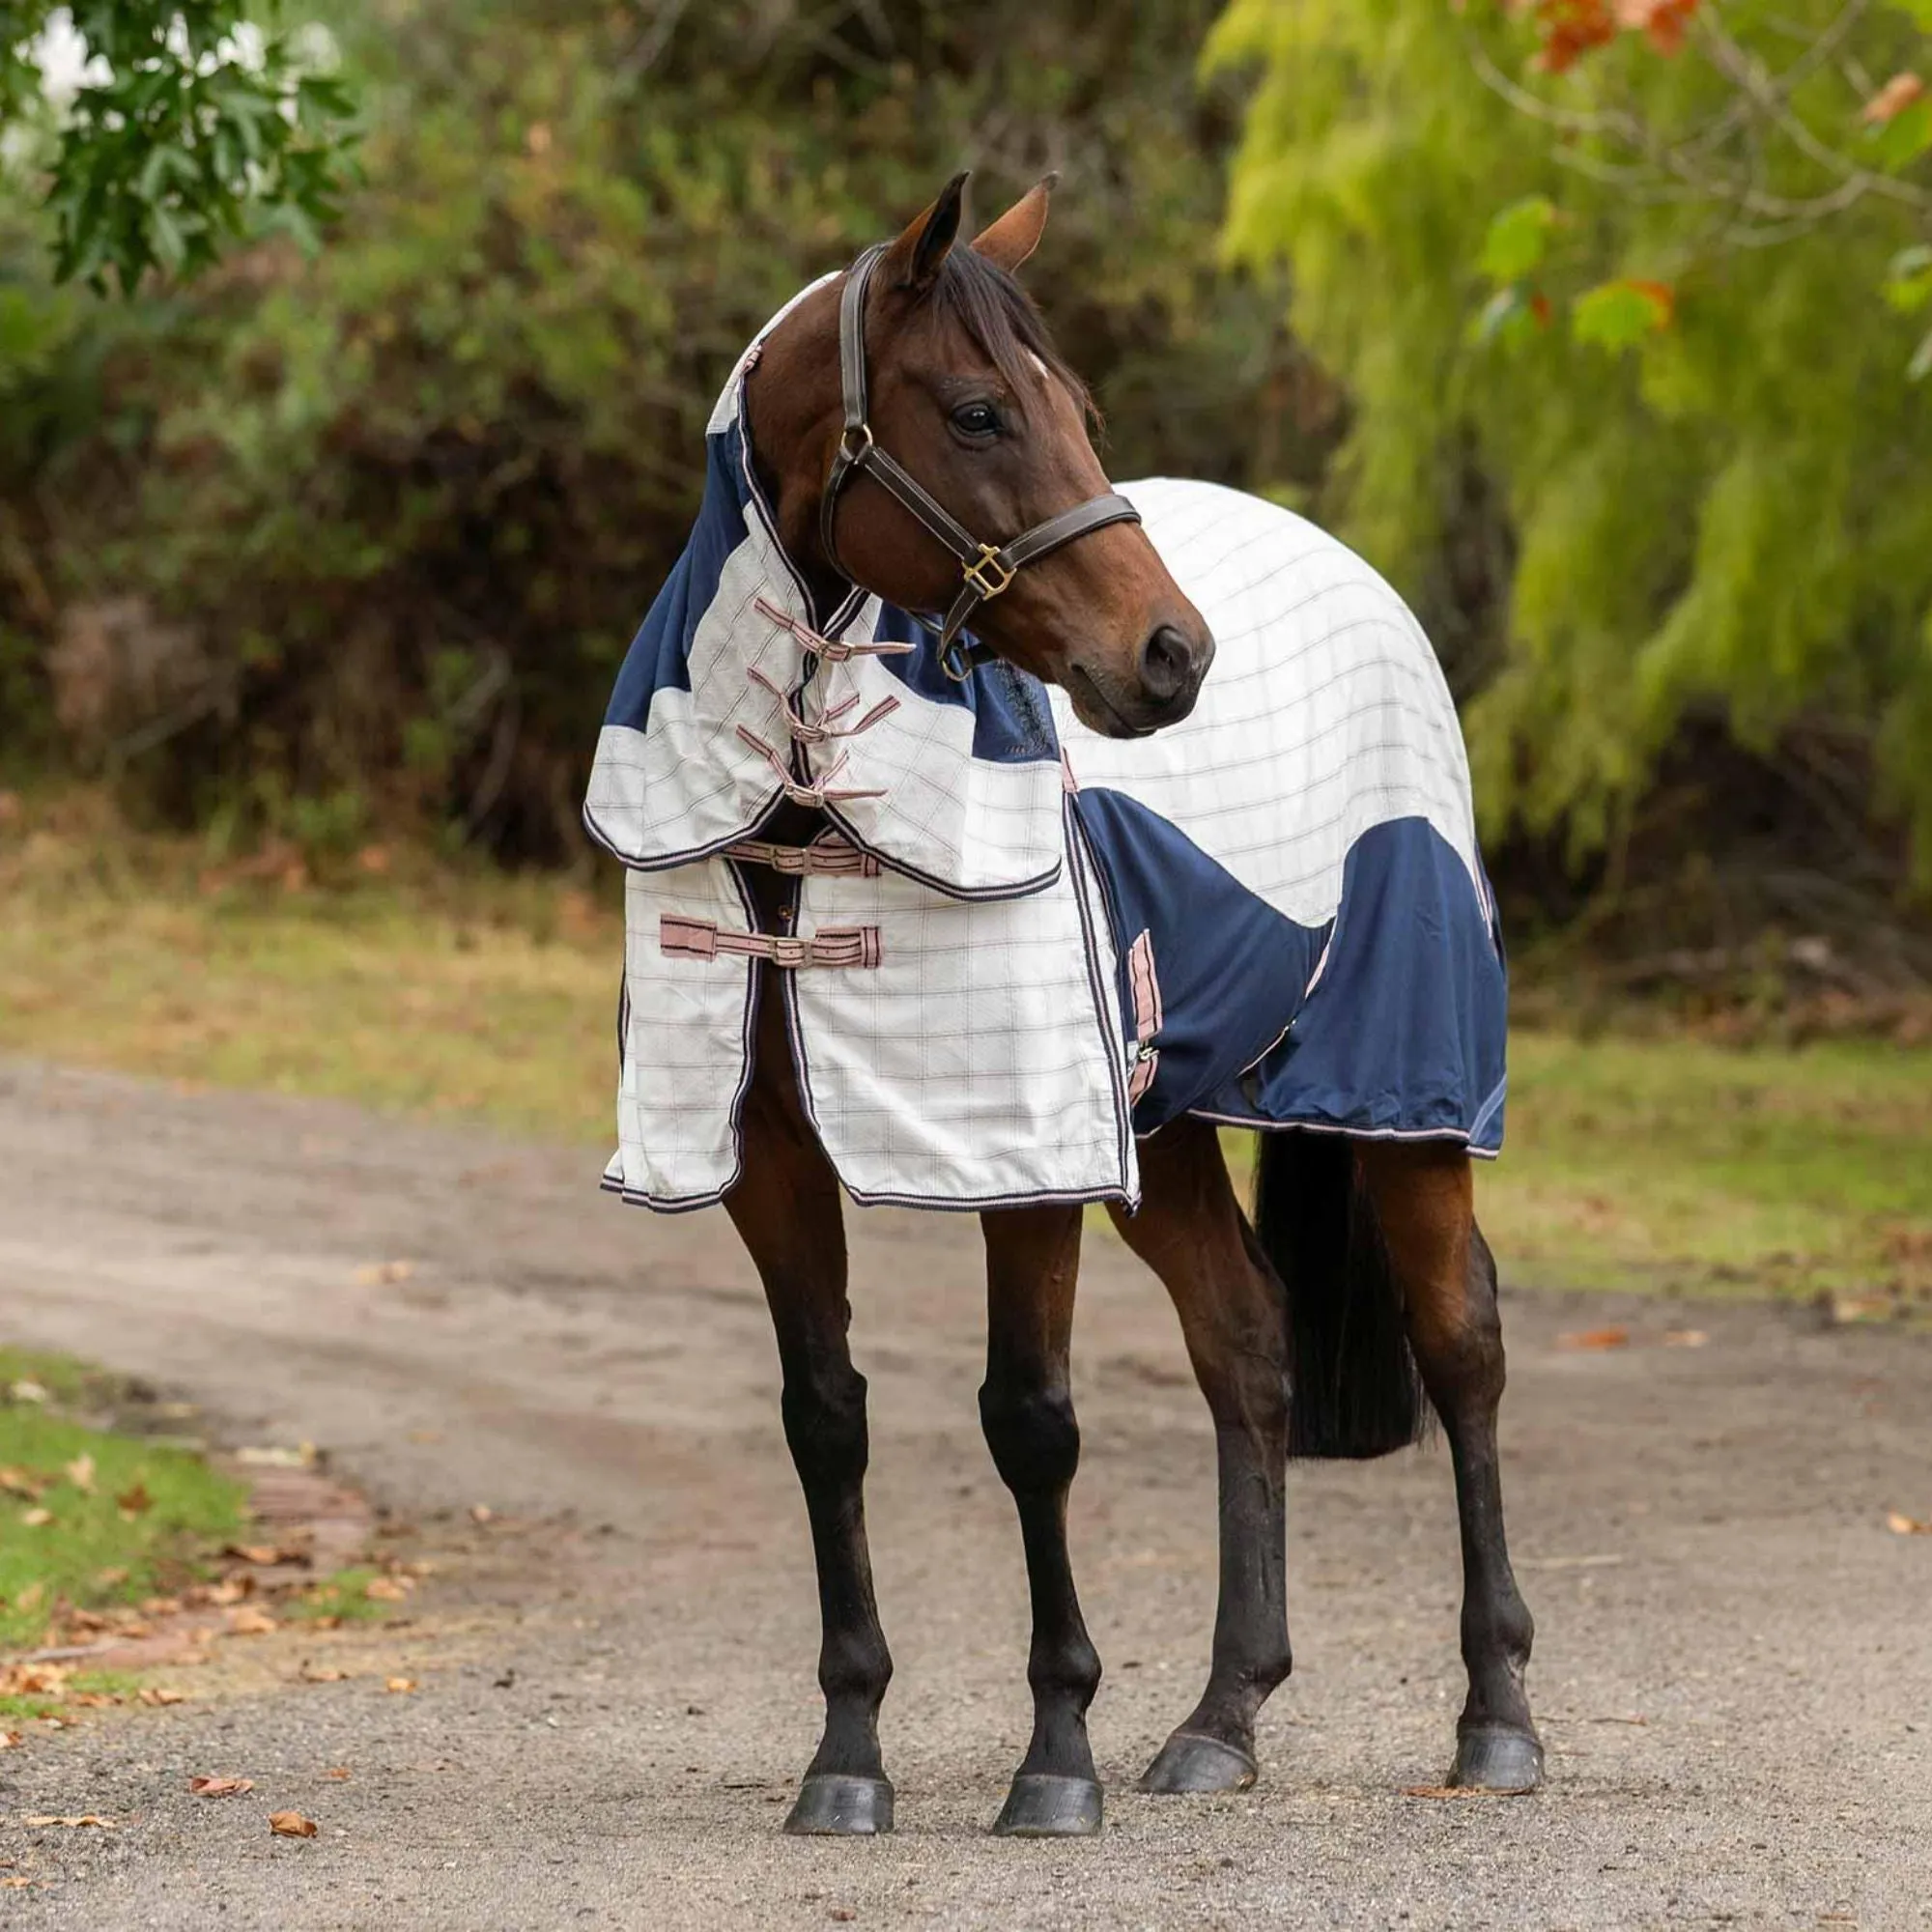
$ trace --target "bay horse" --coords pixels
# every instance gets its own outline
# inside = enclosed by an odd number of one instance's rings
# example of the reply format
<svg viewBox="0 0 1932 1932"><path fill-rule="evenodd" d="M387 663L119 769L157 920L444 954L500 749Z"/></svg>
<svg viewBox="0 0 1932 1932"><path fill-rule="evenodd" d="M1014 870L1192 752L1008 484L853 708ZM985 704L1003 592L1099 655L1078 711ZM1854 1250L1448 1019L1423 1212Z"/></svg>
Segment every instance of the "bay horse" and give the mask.
<svg viewBox="0 0 1932 1932"><path fill-rule="evenodd" d="M962 174L895 239L796 298L748 351L714 419L706 512L620 675L584 815L631 868L621 1149L607 1183L655 1208L723 1202L763 1282L782 1363L782 1424L805 1495L819 1584L824 1730L785 1826L793 1833L872 1833L894 1824L877 1721L893 1667L874 1599L864 1517L867 1384L851 1360L841 1194L980 1208L989 1289L982 1432L1017 1510L1031 1590L1033 1735L993 1830L1017 1836L1093 1833L1103 1808L1085 1719L1101 1675L1069 1567L1065 1506L1081 1450L1067 1366L1085 1203L1105 1199L1121 1238L1164 1283L1216 1429L1220 1589L1207 1686L1141 1779L1155 1794L1235 1792L1254 1783L1256 1716L1292 1668L1285 1607L1285 1473L1291 1457L1377 1457L1419 1438L1429 1400L1449 1441L1462 1529L1465 1698L1449 1781L1516 1792L1541 1784L1544 1759L1523 1687L1533 1630L1507 1556L1495 1430L1505 1376L1493 1260L1474 1218L1470 1155L1500 1144L1501 954L1468 820L1466 761L1435 657L1393 593L1332 540L1253 499L1196 485L1108 486L1089 434L1089 402L1014 276L1041 238L1052 178L962 245ZM1264 885L1232 833L1207 857L1147 805L1186 746L1224 744L1209 818L1251 826L1256 850L1288 838L1289 804L1264 791L1291 738L1301 788L1339 800L1320 903ZM1033 1113L1028 1065L1002 1070L997 1019L1030 1012L1021 1060L1058 1050L1091 1087ZM1251 1216L1237 1200L1218 1135L1223 1122L1264 1125ZM1451 1069L1413 1106L1369 1065L1387 1043ZM1241 708L1234 678L1274 679L1275 704L1234 738L1202 739L1209 712ZM1210 884L1229 923L1210 957L1190 966L1179 932L1203 923ZM1227 559L1292 540L1295 553L1208 597ZM1017 1124L988 1140L976 1094L992 1080ZM1100 1120L1092 1153L1066 1153L1054 1123ZM1320 710L1330 688L1370 693L1346 710Z"/></svg>

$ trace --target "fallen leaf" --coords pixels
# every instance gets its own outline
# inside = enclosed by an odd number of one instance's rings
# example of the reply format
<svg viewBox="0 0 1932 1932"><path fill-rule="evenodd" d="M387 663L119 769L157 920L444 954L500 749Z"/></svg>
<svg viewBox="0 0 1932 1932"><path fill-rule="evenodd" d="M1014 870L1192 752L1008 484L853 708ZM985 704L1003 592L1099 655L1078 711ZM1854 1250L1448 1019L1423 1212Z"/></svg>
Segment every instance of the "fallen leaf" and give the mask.
<svg viewBox="0 0 1932 1932"><path fill-rule="evenodd" d="M143 1481L137 1480L134 1484L114 1498L117 1508L127 1515L141 1515L153 1507L152 1498Z"/></svg>
<svg viewBox="0 0 1932 1932"><path fill-rule="evenodd" d="M164 1707L177 1705L186 1701L186 1693L175 1689L152 1686L143 1688L138 1694L140 1702L151 1707Z"/></svg>
<svg viewBox="0 0 1932 1932"><path fill-rule="evenodd" d="M472 1520L480 1524L487 1523L493 1520L495 1513L488 1504L476 1503L470 1506L469 1513Z"/></svg>
<svg viewBox="0 0 1932 1932"><path fill-rule="evenodd" d="M72 1816L38 1814L26 1816L22 1822L30 1828L66 1828L71 1829L91 1828L104 1830L118 1829L117 1822L99 1814L90 1813Z"/></svg>
<svg viewBox="0 0 1932 1932"><path fill-rule="evenodd" d="M296 1811L288 1810L270 1813L269 1822L272 1834L312 1839L317 1834L318 1827L314 1821Z"/></svg>
<svg viewBox="0 0 1932 1932"><path fill-rule="evenodd" d="M13 1465L0 1466L0 1488L29 1499L37 1499L46 1486L45 1479L28 1470Z"/></svg>
<svg viewBox="0 0 1932 1932"><path fill-rule="evenodd" d="M19 1520L26 1527L41 1527L52 1523L55 1520L52 1512L43 1507L36 1506L21 1512Z"/></svg>
<svg viewBox="0 0 1932 1932"><path fill-rule="evenodd" d="M1665 1347L1694 1349L1706 1346L1710 1338L1706 1331L1695 1329L1667 1330L1663 1338Z"/></svg>
<svg viewBox="0 0 1932 1932"><path fill-rule="evenodd" d="M365 1586L363 1593L366 1599L382 1602L404 1602L409 1594L409 1585L405 1581L392 1577L379 1576L371 1579Z"/></svg>
<svg viewBox="0 0 1932 1932"><path fill-rule="evenodd" d="M298 1673L302 1681L313 1683L329 1683L346 1681L350 1673L341 1669L304 1663Z"/></svg>
<svg viewBox="0 0 1932 1932"><path fill-rule="evenodd" d="M230 1634L239 1635L264 1634L271 1633L280 1628L275 1619L258 1607L251 1605L245 1605L228 1611L227 1628Z"/></svg>
<svg viewBox="0 0 1932 1932"><path fill-rule="evenodd" d="M352 1775L349 1768L341 1766L332 1766L325 1769L323 1776L333 1781L344 1781L349 1779Z"/></svg>
<svg viewBox="0 0 1932 1932"><path fill-rule="evenodd" d="M1631 1340L1628 1330L1618 1325L1566 1333L1558 1336L1556 1346L1561 1349L1573 1350L1607 1350L1627 1347Z"/></svg>
<svg viewBox="0 0 1932 1932"><path fill-rule="evenodd" d="M213 1799L243 1794L254 1789L254 1780L245 1777L194 1776L189 1778L189 1790L193 1795Z"/></svg>
<svg viewBox="0 0 1932 1932"><path fill-rule="evenodd" d="M22 1742L21 1736L18 1732L7 1731L0 1731L0 1749L19 1747Z"/></svg>
<svg viewBox="0 0 1932 1932"><path fill-rule="evenodd" d="M21 1889L29 1887L33 1882L31 1878L25 1875L0 1876L0 1888L9 1889Z"/></svg>
<svg viewBox="0 0 1932 1932"><path fill-rule="evenodd" d="M412 1693L418 1688L416 1680L404 1676L391 1676L385 1682L385 1690L391 1693L402 1694Z"/></svg>
<svg viewBox="0 0 1932 1932"><path fill-rule="evenodd" d="M104 1569L97 1573L95 1578L96 1587L104 1591L116 1589L127 1582L130 1574L128 1568L117 1566Z"/></svg>
<svg viewBox="0 0 1932 1932"><path fill-rule="evenodd" d="M253 1546L230 1545L222 1551L226 1556L261 1567L274 1566L285 1560L285 1552L276 1545L257 1545Z"/></svg>
<svg viewBox="0 0 1932 1932"><path fill-rule="evenodd" d="M414 1264L408 1260L394 1260L359 1266L355 1270L354 1279L356 1285L365 1287L386 1285L409 1280L414 1271Z"/></svg>
<svg viewBox="0 0 1932 1932"><path fill-rule="evenodd" d="M1917 72L1906 71L1893 74L1863 106L1861 118L1869 126L1883 126L1894 120L1926 93L1925 83Z"/></svg>
<svg viewBox="0 0 1932 1932"><path fill-rule="evenodd" d="M1893 1511L1888 1514L1887 1521L1888 1527L1892 1533L1903 1536L1919 1535L1932 1535L1932 1521L1918 1520L1899 1512Z"/></svg>
<svg viewBox="0 0 1932 1932"><path fill-rule="evenodd" d="M16 1401L38 1404L44 1404L50 1401L50 1392L43 1386L31 1378L13 1381L10 1388L10 1396Z"/></svg>
<svg viewBox="0 0 1932 1932"><path fill-rule="evenodd" d="M84 1493L93 1494L96 1475L96 1463L91 1453L84 1452L65 1464L63 1472L69 1483Z"/></svg>
<svg viewBox="0 0 1932 1932"><path fill-rule="evenodd" d="M238 1604L254 1592L254 1577L244 1576L240 1577L230 1577L217 1584L206 1587L198 1593L202 1601L218 1605L230 1605Z"/></svg>

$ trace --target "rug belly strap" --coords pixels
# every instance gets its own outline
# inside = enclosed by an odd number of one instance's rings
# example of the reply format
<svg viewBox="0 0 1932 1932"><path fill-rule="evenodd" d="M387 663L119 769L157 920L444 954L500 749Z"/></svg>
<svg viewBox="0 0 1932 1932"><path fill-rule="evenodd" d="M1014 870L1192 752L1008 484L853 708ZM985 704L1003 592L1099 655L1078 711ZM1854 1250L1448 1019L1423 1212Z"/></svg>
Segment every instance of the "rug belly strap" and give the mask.
<svg viewBox="0 0 1932 1932"><path fill-rule="evenodd" d="M823 968L877 968L882 955L878 926L824 927L811 936L751 934L723 930L715 922L664 913L660 924L660 947L665 955L709 959L727 954L764 960L785 970Z"/></svg>

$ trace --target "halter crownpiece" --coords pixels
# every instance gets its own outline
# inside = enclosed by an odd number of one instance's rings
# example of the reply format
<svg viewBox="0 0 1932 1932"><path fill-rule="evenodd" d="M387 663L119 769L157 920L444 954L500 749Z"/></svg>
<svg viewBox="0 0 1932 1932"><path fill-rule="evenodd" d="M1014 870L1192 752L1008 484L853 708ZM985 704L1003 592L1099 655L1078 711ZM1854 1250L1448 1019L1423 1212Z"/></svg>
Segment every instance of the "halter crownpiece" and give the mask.
<svg viewBox="0 0 1932 1932"><path fill-rule="evenodd" d="M981 643L960 646L957 637L980 604L1005 592L1022 567L1088 533L1115 523L1142 521L1129 500L1111 491L1065 510L1000 545L978 542L910 473L877 444L868 423L864 308L872 273L888 244L879 243L864 252L848 272L840 298L839 344L844 421L821 501L821 538L828 559L840 569L835 538L836 509L841 488L862 469L882 486L960 562L963 581L940 626L939 661L948 677L961 683L994 652Z"/></svg>

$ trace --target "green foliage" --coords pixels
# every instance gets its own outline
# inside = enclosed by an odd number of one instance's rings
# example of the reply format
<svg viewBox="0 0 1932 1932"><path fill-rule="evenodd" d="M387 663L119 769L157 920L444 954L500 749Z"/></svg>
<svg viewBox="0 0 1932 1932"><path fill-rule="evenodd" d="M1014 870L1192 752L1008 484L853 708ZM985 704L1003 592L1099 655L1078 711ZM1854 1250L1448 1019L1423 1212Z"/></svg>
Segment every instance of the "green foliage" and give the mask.
<svg viewBox="0 0 1932 1932"><path fill-rule="evenodd" d="M1708 7L1691 15L1686 50L1666 59L1639 34L1616 34L1559 78L1530 74L1528 28L1502 9L1428 0L1233 0L1209 43L1209 69L1254 74L1225 242L1232 260L1292 267L1295 329L1347 384L1356 409L1329 499L1332 518L1440 624L1444 556L1456 554L1471 467L1501 487L1515 559L1507 598L1492 614L1489 683L1465 718L1490 829L1561 830L1577 851L1609 839L1682 722L1719 706L1747 745L1768 746L1798 720L1824 719L1862 729L1932 870L1932 386L1911 380L1924 228L1926 162L1861 131L1861 98L1827 61L1790 80L1747 165L1731 133L1750 124ZM1841 11L1834 0L1731 0L1721 29L1775 72ZM1883 78L1924 55L1903 13L1878 9L1861 21L1862 72ZM1839 173L1804 143L1861 168L1904 171L1880 190ZM1568 309L1568 328L1534 326Z"/></svg>
<svg viewBox="0 0 1932 1932"><path fill-rule="evenodd" d="M126 293L152 268L182 277L212 266L225 242L253 227L282 230L309 246L333 212L346 168L351 102L339 80L320 69L317 43L278 30L276 0L85 0L58 9L42 0L0 0L0 126L23 123L44 129L52 145L45 203L55 221L56 274L102 288L113 278ZM71 100L58 111L47 102L35 43L63 15L84 64Z"/></svg>
<svg viewBox="0 0 1932 1932"><path fill-rule="evenodd" d="M322 258L268 244L177 297L104 315L36 311L57 346L7 400L36 431L0 488L0 509L36 527L52 618L32 626L44 653L71 612L138 596L150 618L123 639L127 658L174 667L162 696L110 704L79 742L177 821L229 812L292 831L293 800L355 798L373 822L419 810L500 850L576 851L579 785L616 663L686 535L701 483L702 424L744 341L797 288L905 221L959 164L976 163L975 211L983 221L1051 166L1065 178L1033 279L1069 355L1099 384L1121 473L1164 467L1258 484L1305 480L1317 468L1283 355L1278 293L1228 286L1213 258L1233 95L1198 90L1199 0L1001 0L969 14L936 0L882 9L867 0L747 0L633 10L573 0L345 0L331 17L350 83L367 107L363 183Z"/></svg>
<svg viewBox="0 0 1932 1932"><path fill-rule="evenodd" d="M60 1402L85 1390L87 1379L59 1357L49 1361L0 1350L0 1464L10 1475L0 1493L0 1648L38 1641L57 1603L82 1607L139 1601L204 1556L208 1543L235 1534L241 1523L242 1489L190 1453L88 1426L60 1412Z"/></svg>

